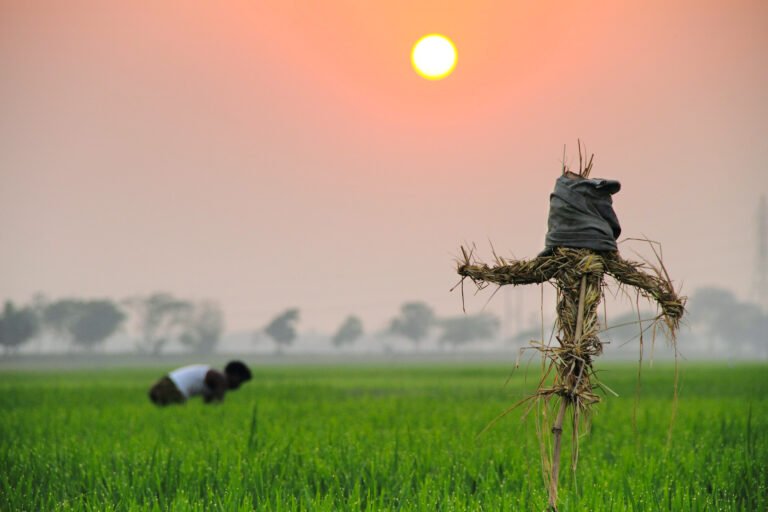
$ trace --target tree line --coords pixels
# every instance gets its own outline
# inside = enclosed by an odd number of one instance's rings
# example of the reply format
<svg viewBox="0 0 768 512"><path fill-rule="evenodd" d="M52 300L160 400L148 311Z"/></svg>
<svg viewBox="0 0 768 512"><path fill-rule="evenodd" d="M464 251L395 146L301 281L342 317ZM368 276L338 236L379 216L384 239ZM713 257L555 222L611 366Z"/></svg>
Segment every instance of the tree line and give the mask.
<svg viewBox="0 0 768 512"><path fill-rule="evenodd" d="M211 301L195 302L177 298L167 293L156 293L145 297L134 297L118 302L108 299L90 299L68 298L50 301L38 295L29 305L17 306L12 301L7 301L0 316L0 342L6 355L15 353L26 343L37 337L49 335L64 341L71 348L94 350L122 329L127 329L126 323L133 318L135 325L137 352L159 354L171 341L178 341L190 351L204 353L212 352L221 338L224 328L224 319L222 311L216 303Z"/></svg>
<svg viewBox="0 0 768 512"><path fill-rule="evenodd" d="M216 349L224 332L224 316L220 307L213 301L195 302L176 297L168 293L157 293L146 296L134 297L123 300L66 298L52 301L38 295L30 304L19 306L8 300L0 316L0 345L6 355L14 354L25 344L39 337L50 336L62 341L70 348L90 351L102 346L109 338L122 331L133 331L136 351L154 355L162 353L171 344L176 343L193 353L211 353ZM436 327L442 329L439 343L454 346L479 339L495 337L500 321L491 314L465 315L439 319L430 306L422 302L405 302L398 313L389 323L383 334L409 339L416 347ZM257 336L267 336L274 344L278 353L294 343L300 318L299 308L289 308L277 314L262 328L256 331ZM344 319L330 338L331 343L338 348L353 344L365 334L363 323L359 317L351 314Z"/></svg>
<svg viewBox="0 0 768 512"><path fill-rule="evenodd" d="M189 301L164 292L135 297L116 302L109 299L82 299L68 298L51 301L39 296L21 307L8 300L0 314L0 342L5 354L14 354L25 344L38 337L47 335L63 341L73 349L92 350L102 345L109 338L122 330L133 332L137 352L157 355L174 343L193 353L211 353L217 348L224 332L225 324L222 310L215 301ZM716 347L725 347L734 353L768 356L768 314L756 304L739 300L728 290L717 288L701 288L690 297L687 323L696 329L696 344L713 352ZM397 313L376 336L389 336L409 340L416 348L426 339L435 339L441 347L455 347L498 336L500 319L489 313L440 317L425 302L413 301L402 304ZM278 353L293 344L298 335L299 308L288 308L278 313L253 334L257 337L268 337ZM337 348L351 345L365 335L363 321L351 313L340 324L330 337L330 342ZM630 340L637 335L637 313L629 313L613 320L609 337L620 340ZM520 344L538 336L538 332L521 331L512 341Z"/></svg>
<svg viewBox="0 0 768 512"><path fill-rule="evenodd" d="M414 301L402 304L399 313L391 319L386 328L377 334L405 338L417 346L436 329L441 332L438 338L438 343L445 346L456 346L479 340L495 338L500 325L499 319L492 314L486 313L471 315L460 315L441 318L437 316L429 305L423 302ZM299 309L291 308L279 314L271 320L263 330L256 333L257 338L264 334L274 342L278 352L291 345L297 336L297 327L300 317ZM354 343L365 334L363 323L357 315L348 315L331 337L331 343L337 348Z"/></svg>

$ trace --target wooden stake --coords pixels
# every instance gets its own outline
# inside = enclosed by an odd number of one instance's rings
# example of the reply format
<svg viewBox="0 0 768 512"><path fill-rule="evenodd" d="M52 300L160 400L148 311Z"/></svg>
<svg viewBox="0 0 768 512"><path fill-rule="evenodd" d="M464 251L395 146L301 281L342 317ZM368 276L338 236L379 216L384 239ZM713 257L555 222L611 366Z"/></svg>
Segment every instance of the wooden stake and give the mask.
<svg viewBox="0 0 768 512"><path fill-rule="evenodd" d="M561 403L552 431L554 436L553 451L553 461L551 470L549 496L549 506L552 511L557 512L557 497L559 474L559 469L561 446L562 426L568 402L566 396L561 397Z"/></svg>
<svg viewBox="0 0 768 512"><path fill-rule="evenodd" d="M549 506L552 511L557 512L557 497L561 447L562 427L564 420L566 410L571 398L565 395L561 397L561 403L552 431L554 437L553 448L553 455L550 482L549 495ZM577 321L574 333L574 343L578 342L582 335L583 321L585 305L585 298L587 275L581 277L577 317Z"/></svg>

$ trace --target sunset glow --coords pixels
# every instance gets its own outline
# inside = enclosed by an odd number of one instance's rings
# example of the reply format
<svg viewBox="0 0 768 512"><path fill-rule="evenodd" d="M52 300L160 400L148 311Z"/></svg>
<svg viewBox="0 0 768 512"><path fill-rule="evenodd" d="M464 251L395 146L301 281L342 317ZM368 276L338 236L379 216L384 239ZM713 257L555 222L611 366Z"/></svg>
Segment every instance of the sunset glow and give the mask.
<svg viewBox="0 0 768 512"><path fill-rule="evenodd" d="M411 56L414 68L422 77L432 80L439 80L451 74L455 67L457 58L457 53L454 45L447 37L437 34L431 34L422 38L414 45Z"/></svg>
<svg viewBox="0 0 768 512"><path fill-rule="evenodd" d="M451 293L459 244L477 242L479 257L491 258L490 241L501 256L533 257L543 249L550 193L563 164L578 167L578 137L596 154L593 176L622 181L615 207L627 237L647 235L663 244L665 265L691 295L698 286L723 286L745 301L753 288L755 212L760 194L768 194L768 66L760 66L768 44L768 2L669 2L640 0L589 2L296 2L267 0L224 2L68 2L65 8L51 8L48 2L0 1L0 99L0 273L0 303L26 304L39 292L50 298L125 298L159 292L220 303L228 330L239 334L263 328L283 307L301 308L301 331L334 332L348 315L358 315L370 335L388 326L404 300L425 301L443 318L463 313L458 289ZM541 311L540 290L520 287L498 293L484 310L510 316L504 338ZM488 297L467 295L467 312L484 309ZM246 335L243 347L257 347Z"/></svg>

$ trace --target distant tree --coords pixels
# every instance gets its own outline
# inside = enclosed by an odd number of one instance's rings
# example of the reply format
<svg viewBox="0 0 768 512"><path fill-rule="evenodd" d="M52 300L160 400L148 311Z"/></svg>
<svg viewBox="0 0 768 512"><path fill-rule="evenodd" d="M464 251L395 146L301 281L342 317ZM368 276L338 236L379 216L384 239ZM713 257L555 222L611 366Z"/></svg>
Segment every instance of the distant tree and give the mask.
<svg viewBox="0 0 768 512"><path fill-rule="evenodd" d="M264 332L275 342L277 351L280 352L284 346L288 346L293 342L296 337L296 324L299 319L299 310L295 308L289 309L278 315L264 328Z"/></svg>
<svg viewBox="0 0 768 512"><path fill-rule="evenodd" d="M465 344L484 339L492 338L497 334L500 323L498 319L494 315L488 314L478 314L474 315L463 315L441 319L437 322L443 331L439 339L440 343L455 346Z"/></svg>
<svg viewBox="0 0 768 512"><path fill-rule="evenodd" d="M44 326L43 319L44 311L48 304L48 298L42 293L37 291L33 296L30 302L29 306L37 317L38 327L39 327L38 332L42 333ZM43 341L44 337L40 335L36 335L32 340L36 342L37 348L37 352L42 352L43 346Z"/></svg>
<svg viewBox="0 0 768 512"><path fill-rule="evenodd" d="M356 316L350 315L339 328L332 338L333 346L340 347L346 344L353 344L363 333L363 325L361 320Z"/></svg>
<svg viewBox="0 0 768 512"><path fill-rule="evenodd" d="M32 307L16 308L11 301L6 301L3 311L0 315L0 345L2 345L6 355L16 352L20 346L27 342L35 336L39 328L39 319Z"/></svg>
<svg viewBox="0 0 768 512"><path fill-rule="evenodd" d="M738 308L738 300L730 291L718 288L699 288L689 299L689 310L691 322L699 325L711 339L726 338L732 330L730 316L732 312Z"/></svg>
<svg viewBox="0 0 768 512"><path fill-rule="evenodd" d="M72 299L61 299L56 301L45 303L42 307L42 323L44 328L60 338L70 342L72 341L72 327L80 313L80 305L78 300Z"/></svg>
<svg viewBox="0 0 768 512"><path fill-rule="evenodd" d="M389 331L392 334L402 336L417 344L428 335L431 328L435 322L435 316L433 310L426 304L422 302L410 302L402 304L400 314L401 315L391 320Z"/></svg>
<svg viewBox="0 0 768 512"><path fill-rule="evenodd" d="M125 314L116 304L107 299L86 301L75 299L63 299L41 306L43 323L47 329L74 345L83 347L89 350L102 343L117 331L125 319Z"/></svg>
<svg viewBox="0 0 768 512"><path fill-rule="evenodd" d="M737 348L747 352L755 352L761 355L768 352L768 317L757 304L740 301L728 290L717 288L702 288L695 291L689 301L691 323L701 326L711 343L715 340L719 340L732 349Z"/></svg>
<svg viewBox="0 0 768 512"><path fill-rule="evenodd" d="M219 306L212 302L204 302L195 305L193 310L186 320L186 325L183 332L180 337L181 343L197 353L209 353L213 352L219 342L224 329L224 319L223 314Z"/></svg>
<svg viewBox="0 0 768 512"><path fill-rule="evenodd" d="M125 319L125 314L111 301L105 300L80 301L78 314L71 325L71 339L73 343L89 350L102 343L116 332Z"/></svg>
<svg viewBox="0 0 768 512"><path fill-rule="evenodd" d="M137 348L143 352L149 352L156 355L162 352L163 348L170 342L179 338L185 331L194 308L192 303L184 300L178 299L167 293L156 293L147 297L129 299L127 303L137 316L140 339Z"/></svg>

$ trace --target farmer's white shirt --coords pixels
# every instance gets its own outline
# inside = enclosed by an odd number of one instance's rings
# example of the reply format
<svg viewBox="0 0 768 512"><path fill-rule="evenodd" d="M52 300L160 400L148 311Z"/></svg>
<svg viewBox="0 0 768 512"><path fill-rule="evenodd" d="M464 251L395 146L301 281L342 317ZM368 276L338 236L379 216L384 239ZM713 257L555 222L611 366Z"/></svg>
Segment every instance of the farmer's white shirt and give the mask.
<svg viewBox="0 0 768 512"><path fill-rule="evenodd" d="M179 368L169 373L169 377L180 391L186 398L200 394L202 394L205 388L205 377L207 373L211 368L209 365L197 364L199 365L191 365Z"/></svg>

